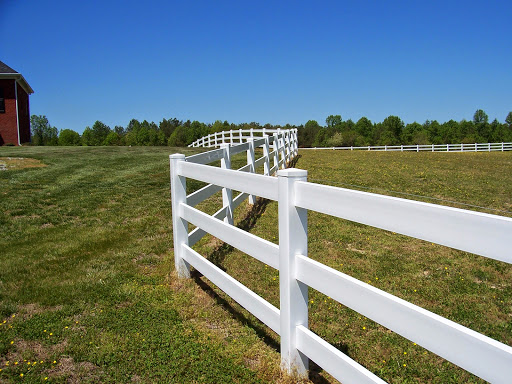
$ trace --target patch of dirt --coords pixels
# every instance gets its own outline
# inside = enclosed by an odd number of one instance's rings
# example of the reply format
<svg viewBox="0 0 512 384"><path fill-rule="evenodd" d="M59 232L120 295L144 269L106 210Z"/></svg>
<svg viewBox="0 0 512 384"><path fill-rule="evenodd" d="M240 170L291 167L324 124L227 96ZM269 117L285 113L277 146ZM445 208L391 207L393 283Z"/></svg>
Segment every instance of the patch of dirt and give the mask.
<svg viewBox="0 0 512 384"><path fill-rule="evenodd" d="M355 252L362 254L366 254L366 251L358 249L354 247L350 244L348 244L346 248L347 250Z"/></svg>
<svg viewBox="0 0 512 384"><path fill-rule="evenodd" d="M36 303L32 303L30 304L20 305L17 307L17 311L14 315L14 317L10 317L6 320L10 320L16 318L20 318L23 320L29 320L32 316L46 312L52 312L57 311L62 309L62 305L51 307L43 307Z"/></svg>
<svg viewBox="0 0 512 384"><path fill-rule="evenodd" d="M66 378L66 382L69 384L76 384L84 382L100 382L102 372L99 367L89 362L84 362L76 363L72 357L63 357L55 367L46 371L49 378Z"/></svg>
<svg viewBox="0 0 512 384"><path fill-rule="evenodd" d="M22 158L4 157L0 157L0 171L5 170L18 170L27 168L31 168L46 167L47 165L43 163L39 160L30 158Z"/></svg>
<svg viewBox="0 0 512 384"><path fill-rule="evenodd" d="M53 356L61 354L64 351L68 344L66 340L58 344L47 346L42 344L34 341L16 340L16 349L1 357L0 360L0 365L5 365L5 361L23 361L25 356L32 356L32 359L38 361L46 361Z"/></svg>

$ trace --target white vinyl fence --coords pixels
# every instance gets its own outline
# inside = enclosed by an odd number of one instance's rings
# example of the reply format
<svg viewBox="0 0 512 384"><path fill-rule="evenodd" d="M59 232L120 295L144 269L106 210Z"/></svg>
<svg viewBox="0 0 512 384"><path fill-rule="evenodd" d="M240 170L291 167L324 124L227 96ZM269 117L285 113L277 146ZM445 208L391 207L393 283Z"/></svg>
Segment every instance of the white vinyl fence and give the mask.
<svg viewBox="0 0 512 384"><path fill-rule="evenodd" d="M276 134L280 136L286 142L293 139L297 145L297 129L267 129L264 128L260 129L244 129L225 131L210 134L199 139L187 146L190 147L205 147L209 148L214 147L219 147L224 144L228 144L233 145L246 142L246 141L273 135Z"/></svg>
<svg viewBox="0 0 512 384"><path fill-rule="evenodd" d="M418 152L422 151L435 152L475 152L508 151L512 150L512 143L508 142L507 143L501 142L503 143L482 143L460 144L446 144L410 145L398 145L390 146L386 145L382 146L363 146L357 147L353 146L341 147L323 147L303 148L301 149L316 150L350 150L379 151L402 151L400 152L409 151Z"/></svg>
<svg viewBox="0 0 512 384"><path fill-rule="evenodd" d="M191 265L278 334L281 338L282 369L299 376L306 376L309 358L343 383L384 383L381 379L319 337L308 329L308 287L314 288L337 301L474 374L492 383L509 383L512 376L512 347L499 342L308 258L307 210L315 211L450 247L512 264L512 219L504 217L307 182L307 172L299 169L280 169L275 177L270 176L297 153L296 138L291 131L287 143L282 133L188 157L178 154L170 155L175 264L180 277L188 277ZM191 248L207 232L279 271L280 309L275 307L210 262ZM251 194L278 201L279 227L279 246L232 225L232 210ZM193 207L222 188L224 206L212 217ZM231 154L248 150L249 164L237 171L229 169ZM211 184L186 196L186 178L199 180ZM263 146L265 156L255 161L253 155L255 146ZM251 173L261 163L265 164L265 175ZM222 159L221 168L206 165L217 159ZM282 145L287 146L291 155L286 159L287 150L280 151ZM188 234L188 223L195 225L196 229ZM232 200L231 190L242 191ZM271 158L275 164L270 168Z"/></svg>

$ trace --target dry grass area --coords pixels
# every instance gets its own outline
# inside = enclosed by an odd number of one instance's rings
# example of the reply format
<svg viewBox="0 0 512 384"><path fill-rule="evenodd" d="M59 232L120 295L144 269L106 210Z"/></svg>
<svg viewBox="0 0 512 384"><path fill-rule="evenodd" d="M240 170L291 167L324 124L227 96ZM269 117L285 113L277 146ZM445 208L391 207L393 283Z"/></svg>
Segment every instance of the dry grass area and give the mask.
<svg viewBox="0 0 512 384"><path fill-rule="evenodd" d="M0 170L19 170L28 168L32 168L45 167L46 165L39 160L31 158L26 158L4 157L0 157Z"/></svg>

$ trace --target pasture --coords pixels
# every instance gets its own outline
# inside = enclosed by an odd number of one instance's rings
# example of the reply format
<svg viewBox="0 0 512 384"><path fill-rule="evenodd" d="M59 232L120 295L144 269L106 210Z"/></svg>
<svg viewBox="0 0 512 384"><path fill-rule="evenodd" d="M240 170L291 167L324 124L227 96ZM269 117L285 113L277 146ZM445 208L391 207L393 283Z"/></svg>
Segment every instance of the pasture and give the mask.
<svg viewBox="0 0 512 384"><path fill-rule="evenodd" d="M199 274L189 281L176 279L173 263L168 154L175 152L192 154L191 149L128 147L64 148L25 147L21 148L0 148L0 157L20 157L40 160L44 167L0 171L0 369L0 381L55 382L288 382L279 369L278 337ZM512 271L506 264L320 214L309 213L309 257L505 343L512 345ZM512 153L383 153L320 151L302 151L296 167L306 169L310 181L512 216ZM420 382L446 383L482 382L473 376L318 293L310 289L310 328L385 380L393 383ZM275 306L279 306L278 274L273 270L207 235L195 248ZM244 204L237 210L235 224L277 244L277 204L260 201L254 208ZM219 193L198 207L211 214L218 209L222 200ZM330 376L312 366L311 381L320 383L333 381ZM233 159L233 169L245 162L244 155ZM188 183L190 192L201 184Z"/></svg>

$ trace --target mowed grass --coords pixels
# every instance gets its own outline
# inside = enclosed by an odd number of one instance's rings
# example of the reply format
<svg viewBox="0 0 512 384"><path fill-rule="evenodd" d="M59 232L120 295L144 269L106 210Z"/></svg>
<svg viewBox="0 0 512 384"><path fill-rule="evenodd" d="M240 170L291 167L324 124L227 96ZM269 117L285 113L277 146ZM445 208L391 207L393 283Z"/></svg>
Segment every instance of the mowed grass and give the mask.
<svg viewBox="0 0 512 384"><path fill-rule="evenodd" d="M318 213L309 212L309 257L376 287L507 344L512 346L512 268L508 264ZM512 202L512 153L445 154L441 153L380 153L301 150L297 168L308 169L308 180L319 183L346 187L509 216ZM314 290L310 288L309 317L311 329L364 366L388 382L397 383L421 382L444 383L483 382L480 379ZM279 307L279 273L272 268L255 261L237 250L228 254L209 246L206 239L197 248L204 254L217 261L233 276L275 305ZM266 206L251 232L278 244L277 203L273 202ZM323 381L335 381L312 363L312 381ZM263 326L262 333L276 345L280 339ZM248 314L219 291L222 298L250 318Z"/></svg>
<svg viewBox="0 0 512 384"><path fill-rule="evenodd" d="M279 372L279 337L199 274L188 280L177 279L174 273L170 206L168 154L177 151L191 155L190 150L163 148L24 148L0 148L0 157L22 157L40 160L47 167L2 171L0 177L0 382L89 382L195 382L200 383L245 382L288 382ZM512 301L510 265L335 218L309 212L309 257L512 346ZM469 208L509 216L512 203L512 153L377 153L303 150L297 166L308 170L309 181L355 188L433 202L425 196L493 209ZM394 383L418 382L455 383L482 381L396 334L310 289L310 328L385 380ZM208 235L195 248L223 269L275 305L279 307L278 272L229 247ZM261 201L253 210L245 203L236 211L237 225L278 244L277 203ZM220 192L198 207L211 214L221 206ZM319 383L335 381L312 363L310 380ZM233 168L243 165L245 154L234 159ZM189 193L202 184L188 181ZM398 195L392 191L418 196Z"/></svg>
<svg viewBox="0 0 512 384"><path fill-rule="evenodd" d="M194 282L178 287L172 275L173 263L168 155L176 150L170 148L57 148L28 147L24 148L0 148L0 156L39 159L46 167L0 172L0 382L127 382L255 383L263 381L244 359L243 351L225 340L194 322L194 318L203 316L209 304L194 305L193 300L204 300ZM245 343L257 345L259 340L253 331L248 331ZM190 150L179 150L191 155Z"/></svg>

